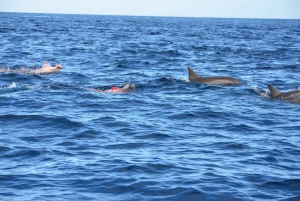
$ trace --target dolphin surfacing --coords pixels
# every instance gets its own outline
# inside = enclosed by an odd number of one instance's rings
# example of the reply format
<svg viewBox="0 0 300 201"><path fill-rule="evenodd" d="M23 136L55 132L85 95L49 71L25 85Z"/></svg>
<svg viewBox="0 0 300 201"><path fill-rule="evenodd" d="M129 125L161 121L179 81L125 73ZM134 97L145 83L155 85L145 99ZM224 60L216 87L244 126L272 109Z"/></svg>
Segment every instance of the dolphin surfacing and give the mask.
<svg viewBox="0 0 300 201"><path fill-rule="evenodd" d="M277 89L274 87L270 85L268 85L269 91L270 89L271 97L271 98L276 99L282 99L287 101L296 102L300 102L300 90L296 90L287 92L282 92Z"/></svg>
<svg viewBox="0 0 300 201"><path fill-rule="evenodd" d="M219 76L205 77L200 76L196 73L189 67L188 66L189 77L189 81L192 82L198 82L206 84L223 85L233 85L240 84L242 83L238 80L232 77L223 76Z"/></svg>

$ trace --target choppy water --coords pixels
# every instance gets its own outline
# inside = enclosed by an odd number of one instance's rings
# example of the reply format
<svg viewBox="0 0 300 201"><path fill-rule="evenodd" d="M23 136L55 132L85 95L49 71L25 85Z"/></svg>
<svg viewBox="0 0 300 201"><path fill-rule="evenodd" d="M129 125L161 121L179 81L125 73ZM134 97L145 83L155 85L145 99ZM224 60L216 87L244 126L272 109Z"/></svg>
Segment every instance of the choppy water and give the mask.
<svg viewBox="0 0 300 201"><path fill-rule="evenodd" d="M300 20L218 19L67 15L0 13L0 67L14 69L23 68L37 68L45 61L55 64L62 63L64 68L61 72L47 75L35 75L0 73L0 200L21 200L171 200L300 200L300 126L299 115L300 105L270 99L266 85L271 84L283 91L299 89L300 57ZM242 86L213 86L187 82L187 65L203 76L218 75L232 76L244 82ZM127 82L135 84L138 88L134 92L121 94L97 93L87 88L98 88L105 89L115 85L120 86Z"/></svg>

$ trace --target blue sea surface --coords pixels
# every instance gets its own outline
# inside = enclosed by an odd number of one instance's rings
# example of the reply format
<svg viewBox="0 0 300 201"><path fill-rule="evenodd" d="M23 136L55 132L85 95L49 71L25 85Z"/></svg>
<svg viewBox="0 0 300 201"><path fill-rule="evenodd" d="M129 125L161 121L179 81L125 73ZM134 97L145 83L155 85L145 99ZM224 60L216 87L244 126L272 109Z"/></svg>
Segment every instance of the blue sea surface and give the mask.
<svg viewBox="0 0 300 201"><path fill-rule="evenodd" d="M300 88L300 20L184 18L120 16L74 15L10 13L0 13L0 68L18 69L23 67L32 69L39 68L46 60L53 65L63 63L63 68L60 72L49 74L28 74L0 72L0 201L37 201L92 200L119 201L153 200L184 201L245 200L249 201L266 200L300 201L300 104L271 99L267 85L271 84L283 92ZM221 75L234 77L242 81L243 85L231 86L219 86L188 82L188 65L200 75L207 76ZM135 91L120 94L110 93L98 93L90 89L108 89L112 86L121 86L127 82L137 86Z"/></svg>

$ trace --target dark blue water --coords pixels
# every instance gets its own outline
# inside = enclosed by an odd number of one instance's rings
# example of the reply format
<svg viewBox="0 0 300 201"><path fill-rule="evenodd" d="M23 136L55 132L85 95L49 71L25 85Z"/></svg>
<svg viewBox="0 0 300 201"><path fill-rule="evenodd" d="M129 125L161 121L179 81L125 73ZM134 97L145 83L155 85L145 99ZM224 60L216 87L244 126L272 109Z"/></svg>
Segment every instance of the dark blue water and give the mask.
<svg viewBox="0 0 300 201"><path fill-rule="evenodd" d="M196 200L300 200L300 105L271 99L266 85L271 84L283 91L298 89L300 85L300 20L218 19L69 15L0 13L0 68L37 68L46 60L53 65L62 63L64 68L61 72L43 75L0 73L0 201L59 200L133 200ZM244 82L241 86L215 86L188 82L187 66L191 67L198 73L205 76L218 75L232 76ZM129 82L138 86L134 92L121 94L97 93L88 88L106 89L112 86L120 86Z"/></svg>

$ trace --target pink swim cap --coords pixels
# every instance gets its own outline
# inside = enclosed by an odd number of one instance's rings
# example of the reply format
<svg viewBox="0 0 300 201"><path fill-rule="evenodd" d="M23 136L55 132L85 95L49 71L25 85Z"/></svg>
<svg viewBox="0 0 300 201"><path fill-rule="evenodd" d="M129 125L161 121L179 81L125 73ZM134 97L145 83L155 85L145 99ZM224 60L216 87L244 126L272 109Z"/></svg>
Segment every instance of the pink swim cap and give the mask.
<svg viewBox="0 0 300 201"><path fill-rule="evenodd" d="M118 90L120 88L118 87L115 86L111 87L111 90Z"/></svg>

